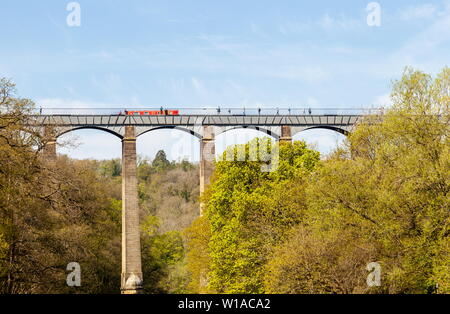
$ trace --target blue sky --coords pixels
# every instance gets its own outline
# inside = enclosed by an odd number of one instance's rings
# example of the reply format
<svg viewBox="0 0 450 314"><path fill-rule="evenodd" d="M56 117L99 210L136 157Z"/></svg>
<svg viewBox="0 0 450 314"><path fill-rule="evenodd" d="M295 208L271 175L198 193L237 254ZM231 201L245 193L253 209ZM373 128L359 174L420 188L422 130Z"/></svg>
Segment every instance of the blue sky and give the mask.
<svg viewBox="0 0 450 314"><path fill-rule="evenodd" d="M34 100L41 107L200 107L204 106L257 107L356 107L388 104L391 81L400 78L404 66L412 66L433 74L449 64L450 40L450 1L378 1L381 8L381 26L368 27L366 6L371 1L253 1L204 1L144 1L80 0L81 27L69 27L66 22L68 1L54 0L40 1L2 0L0 26L3 31L0 52L0 74L16 81L20 95ZM148 133L138 140L139 153L152 157L158 149L165 149L173 159L190 155L195 161L196 141L178 131L163 130ZM79 131L67 136L78 136L79 148L59 150L77 158L107 158L120 156L120 142L110 135L92 131ZM330 131L308 131L301 136L325 153L343 139ZM228 135L236 142L242 142L258 133L241 133ZM195 147L182 150L179 145L191 141ZM218 139L218 152L225 147L225 139Z"/></svg>

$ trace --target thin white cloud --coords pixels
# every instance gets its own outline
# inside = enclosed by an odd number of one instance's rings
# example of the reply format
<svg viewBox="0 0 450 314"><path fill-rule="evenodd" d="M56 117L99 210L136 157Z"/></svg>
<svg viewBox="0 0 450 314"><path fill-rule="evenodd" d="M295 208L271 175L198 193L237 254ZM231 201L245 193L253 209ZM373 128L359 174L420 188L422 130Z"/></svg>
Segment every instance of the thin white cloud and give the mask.
<svg viewBox="0 0 450 314"><path fill-rule="evenodd" d="M391 106L392 105L392 101L390 95L391 94L385 94L378 96L372 103L373 106L378 107L382 107L387 108Z"/></svg>
<svg viewBox="0 0 450 314"><path fill-rule="evenodd" d="M421 4L423 5L411 6L410 7L403 9L400 13L400 15L401 19L407 21L417 19L425 19L434 17L437 11L437 7L432 4Z"/></svg>
<svg viewBox="0 0 450 314"><path fill-rule="evenodd" d="M89 101L85 101L73 99L53 98L44 98L36 100L36 106L39 108L43 108L44 114L49 113L47 114L69 113L74 112L86 114L103 113L113 113L109 108L120 108L120 105L110 103L106 103Z"/></svg>
<svg viewBox="0 0 450 314"><path fill-rule="evenodd" d="M327 13L321 17L317 23L319 26L326 30L339 29L347 30L354 29L361 26L362 24L360 20L349 18L343 15L339 17L335 17L331 16Z"/></svg>
<svg viewBox="0 0 450 314"><path fill-rule="evenodd" d="M92 84L98 88L98 89L102 90L106 93L113 93L118 90L123 86L123 82L122 81L121 76L115 73L109 73L109 74L103 77L99 78L95 76L94 75L91 79Z"/></svg>
<svg viewBox="0 0 450 314"><path fill-rule="evenodd" d="M408 64L412 64L418 57L424 57L428 60L433 53L437 52L437 49L442 45L450 42L450 2L446 9L436 14L436 18L431 25L418 34L406 43L395 55L405 63L405 59Z"/></svg>
<svg viewBox="0 0 450 314"><path fill-rule="evenodd" d="M288 35L292 33L300 33L311 29L312 25L311 26L312 23L308 21L307 22L287 21L278 25L278 30L281 34L286 35Z"/></svg>
<svg viewBox="0 0 450 314"><path fill-rule="evenodd" d="M316 98L312 97L308 97L306 101L307 106L311 108L316 108L320 107L320 103Z"/></svg>
<svg viewBox="0 0 450 314"><path fill-rule="evenodd" d="M192 77L191 80L192 85L194 89L201 97L206 98L208 97L209 93L202 83L198 78Z"/></svg>
<svg viewBox="0 0 450 314"><path fill-rule="evenodd" d="M306 31L310 31L314 29L321 28L325 30L351 30L362 26L364 24L358 19L350 18L344 15L337 16L333 16L327 13L318 18L318 19L299 22L295 21L287 21L282 23L277 26L277 29L281 34L286 35L305 32Z"/></svg>
<svg viewBox="0 0 450 314"><path fill-rule="evenodd" d="M332 18L327 14L325 14L318 22L321 27L326 29L330 29L333 28L335 20Z"/></svg>
<svg viewBox="0 0 450 314"><path fill-rule="evenodd" d="M250 29L252 33L259 37L264 38L268 38L267 34L264 31L259 25L253 22L251 23L250 24Z"/></svg>
<svg viewBox="0 0 450 314"><path fill-rule="evenodd" d="M104 107L104 104L95 102L89 102L78 100L73 99L53 98L45 98L43 99L39 99L36 103L41 106L45 108L93 108Z"/></svg>
<svg viewBox="0 0 450 314"><path fill-rule="evenodd" d="M305 81L309 83L314 83L324 81L331 78L331 73L323 68L319 66L301 66L285 65L287 66L282 66L271 68L267 71L265 71L267 76L271 76L279 78L292 79L299 79Z"/></svg>

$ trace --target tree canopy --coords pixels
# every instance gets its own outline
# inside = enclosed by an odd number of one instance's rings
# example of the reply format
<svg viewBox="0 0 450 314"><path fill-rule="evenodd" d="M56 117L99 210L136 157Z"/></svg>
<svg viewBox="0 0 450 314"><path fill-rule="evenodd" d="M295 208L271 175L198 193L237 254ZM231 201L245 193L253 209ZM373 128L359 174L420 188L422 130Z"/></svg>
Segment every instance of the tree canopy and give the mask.
<svg viewBox="0 0 450 314"><path fill-rule="evenodd" d="M270 173L261 172L256 162L217 162L213 183L203 197L208 205L205 217L200 218L188 231L188 265L193 276L190 290L238 293L449 293L450 177L450 68L446 68L435 78L414 69L406 69L402 78L394 84L391 97L394 104L381 115L366 117L348 137L346 143L325 159L319 160L318 153L307 148L302 141L280 146L279 169ZM368 287L366 280L369 273L366 267L370 262L377 262L381 267L381 286ZM208 251L208 258L194 261L199 249Z"/></svg>
<svg viewBox="0 0 450 314"><path fill-rule="evenodd" d="M332 154L324 157L301 141L278 144L266 138L258 138L246 144L230 146L216 163L211 183L203 195L199 195L199 167L187 161L170 162L164 151L159 151L152 161L139 156L137 170L145 292L153 293L450 293L450 68L445 68L436 77L408 68L400 80L394 82L391 97L393 104L382 113L365 117ZM33 101L17 97L14 84L5 79L0 79L0 293L118 293L120 284L121 214L121 160L117 159L103 161L71 159L61 155L51 164L43 158L41 152L46 140L38 131L26 127L25 121L34 108ZM82 270L82 287L68 287L66 265L71 262L79 262ZM381 267L381 283L372 287L367 285L368 265L375 263ZM199 216L199 199L205 203L203 216ZM226 161L241 154L238 161Z"/></svg>

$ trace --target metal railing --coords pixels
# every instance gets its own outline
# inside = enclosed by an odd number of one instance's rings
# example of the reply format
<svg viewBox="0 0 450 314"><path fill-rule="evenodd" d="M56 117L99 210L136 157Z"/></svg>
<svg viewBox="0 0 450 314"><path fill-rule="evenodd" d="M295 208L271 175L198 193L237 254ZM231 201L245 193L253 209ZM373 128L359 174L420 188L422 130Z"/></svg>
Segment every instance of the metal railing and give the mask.
<svg viewBox="0 0 450 314"><path fill-rule="evenodd" d="M149 111L172 110L178 110L180 115L239 115L289 115L366 115L383 113L383 108L314 108L310 107L300 108L245 108L228 107L226 108L218 107L188 108L161 107L157 108L44 108L35 108L35 115L116 115L125 114L125 111Z"/></svg>

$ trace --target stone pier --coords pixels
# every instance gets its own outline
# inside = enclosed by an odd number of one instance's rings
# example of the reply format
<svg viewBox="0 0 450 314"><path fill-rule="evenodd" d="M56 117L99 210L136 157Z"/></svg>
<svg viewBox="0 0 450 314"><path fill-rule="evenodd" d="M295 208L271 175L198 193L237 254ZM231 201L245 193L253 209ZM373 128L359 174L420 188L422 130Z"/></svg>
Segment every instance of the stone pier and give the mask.
<svg viewBox="0 0 450 314"><path fill-rule="evenodd" d="M57 157L56 148L56 137L54 128L51 126L45 126L44 129L44 139L43 156L46 161L51 162L55 162Z"/></svg>
<svg viewBox="0 0 450 314"><path fill-rule="evenodd" d="M291 127L283 125L282 127L281 125L281 134L279 140L280 144L283 143L292 143Z"/></svg>
<svg viewBox="0 0 450 314"><path fill-rule="evenodd" d="M215 141L214 126L203 126L203 136L200 142L200 194L202 195L208 185L209 185L214 166L215 152ZM202 215L204 207L204 203L200 202L200 215Z"/></svg>
<svg viewBox="0 0 450 314"><path fill-rule="evenodd" d="M141 261L140 228L138 200L137 180L136 147L135 126L125 126L125 135L122 141L122 265L121 290L123 294L138 294L143 292L143 279Z"/></svg>

